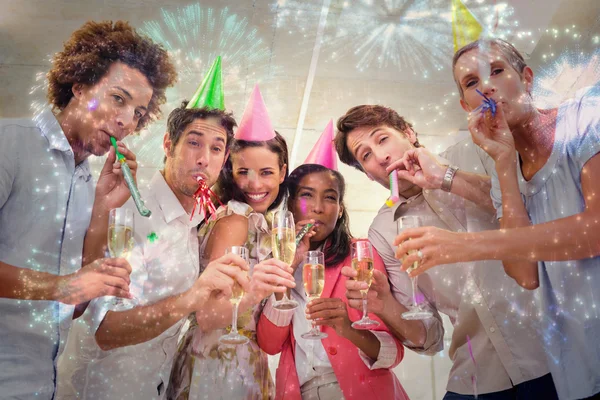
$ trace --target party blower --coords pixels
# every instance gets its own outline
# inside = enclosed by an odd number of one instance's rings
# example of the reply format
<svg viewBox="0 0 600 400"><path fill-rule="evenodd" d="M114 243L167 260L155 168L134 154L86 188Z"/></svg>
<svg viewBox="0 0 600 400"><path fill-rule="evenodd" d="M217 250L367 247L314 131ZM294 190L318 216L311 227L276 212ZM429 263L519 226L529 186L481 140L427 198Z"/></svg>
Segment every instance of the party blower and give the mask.
<svg viewBox="0 0 600 400"><path fill-rule="evenodd" d="M119 152L116 139L112 136L110 140L116 152L117 160L121 163L121 167L125 181L134 201L138 211L142 216L146 217L150 217L151 211L147 208L145 206L135 182L131 171L128 165L127 165L125 157Z"/></svg>
<svg viewBox="0 0 600 400"><path fill-rule="evenodd" d="M390 184L390 193L391 193L390 197L386 200L385 204L389 207L391 208L392 207L400 200L399 196L398 179L398 175L397 170L393 170L390 174L389 176Z"/></svg>

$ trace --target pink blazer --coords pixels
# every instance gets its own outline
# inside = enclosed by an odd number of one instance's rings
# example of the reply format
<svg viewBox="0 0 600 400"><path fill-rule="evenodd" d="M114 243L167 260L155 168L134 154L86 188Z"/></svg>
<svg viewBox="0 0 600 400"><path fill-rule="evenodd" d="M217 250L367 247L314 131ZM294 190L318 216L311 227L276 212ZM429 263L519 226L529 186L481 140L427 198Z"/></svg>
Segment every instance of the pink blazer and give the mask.
<svg viewBox="0 0 600 400"><path fill-rule="evenodd" d="M359 356L357 347L350 341L337 335L332 327L321 327L329 336L321 341L327 353L345 399L409 400L408 396L393 372L389 369L382 369L370 370ZM281 353L279 364L276 374L276 399L295 400L301 400L300 386L295 363L295 340L291 323L288 327L277 327L262 314L257 327L257 338L259 346L267 353L271 355ZM322 297L333 298L340 298L347 304L345 284L346 277L341 275L342 266L351 266L351 259L349 255L341 264L325 268L325 285ZM404 354L404 347L396 338L397 357L392 368L399 364ZM374 268L385 273L385 268L381 258L374 249ZM348 307L349 316L352 321L358 320L362 317L362 313L355 309ZM369 317L379 321L381 325L376 330L390 332L383 322L372 313Z"/></svg>

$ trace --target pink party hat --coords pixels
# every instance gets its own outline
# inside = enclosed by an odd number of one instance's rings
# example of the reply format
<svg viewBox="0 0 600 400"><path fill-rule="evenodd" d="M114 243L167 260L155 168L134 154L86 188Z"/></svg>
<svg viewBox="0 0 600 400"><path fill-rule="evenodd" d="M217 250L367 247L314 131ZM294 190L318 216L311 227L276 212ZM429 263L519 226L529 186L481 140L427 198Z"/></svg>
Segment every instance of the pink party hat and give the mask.
<svg viewBox="0 0 600 400"><path fill-rule="evenodd" d="M234 137L238 140L253 141L266 141L275 138L275 132L272 126L268 113L258 86L257 84L254 88L249 101L246 107Z"/></svg>
<svg viewBox="0 0 600 400"><path fill-rule="evenodd" d="M318 140L315 144L303 164L318 164L330 169L337 171L337 156L333 144L334 135L333 124L333 120L330 120L328 124Z"/></svg>

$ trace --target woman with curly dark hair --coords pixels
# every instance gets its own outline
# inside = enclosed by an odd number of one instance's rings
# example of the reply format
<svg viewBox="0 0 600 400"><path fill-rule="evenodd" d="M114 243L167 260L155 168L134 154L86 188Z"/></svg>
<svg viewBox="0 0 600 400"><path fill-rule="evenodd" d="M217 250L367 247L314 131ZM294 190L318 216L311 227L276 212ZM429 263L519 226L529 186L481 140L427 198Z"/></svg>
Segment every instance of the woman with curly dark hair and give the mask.
<svg viewBox="0 0 600 400"><path fill-rule="evenodd" d="M100 259L90 263L82 258L84 239L93 214L95 220L103 219L111 208L119 207L130 197L119 167L113 167L116 157L109 138L121 139L144 126L160 114L160 105L165 102L165 89L174 83L177 74L165 50L139 34L126 22L88 22L72 34L62 50L55 54L48 78L49 106L32 118L0 123L0 316L0 355L0 392L3 398L27 398L52 399L55 391L55 364L64 347L75 307L105 294L127 298L130 266L125 259ZM108 156L95 189L87 159L91 155L103 155L108 152ZM119 147L134 174L137 166L134 155L119 141Z"/></svg>

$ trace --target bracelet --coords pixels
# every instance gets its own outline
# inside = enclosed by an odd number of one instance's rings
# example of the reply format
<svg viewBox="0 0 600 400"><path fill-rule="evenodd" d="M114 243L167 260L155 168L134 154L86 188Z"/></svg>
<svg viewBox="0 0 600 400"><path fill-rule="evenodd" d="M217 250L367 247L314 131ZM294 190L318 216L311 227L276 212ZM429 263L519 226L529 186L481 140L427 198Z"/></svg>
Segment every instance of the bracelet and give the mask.
<svg viewBox="0 0 600 400"><path fill-rule="evenodd" d="M455 175L459 168L455 166L449 165L445 173L444 177L442 181L441 188L443 191L450 192L451 190L452 183Z"/></svg>

